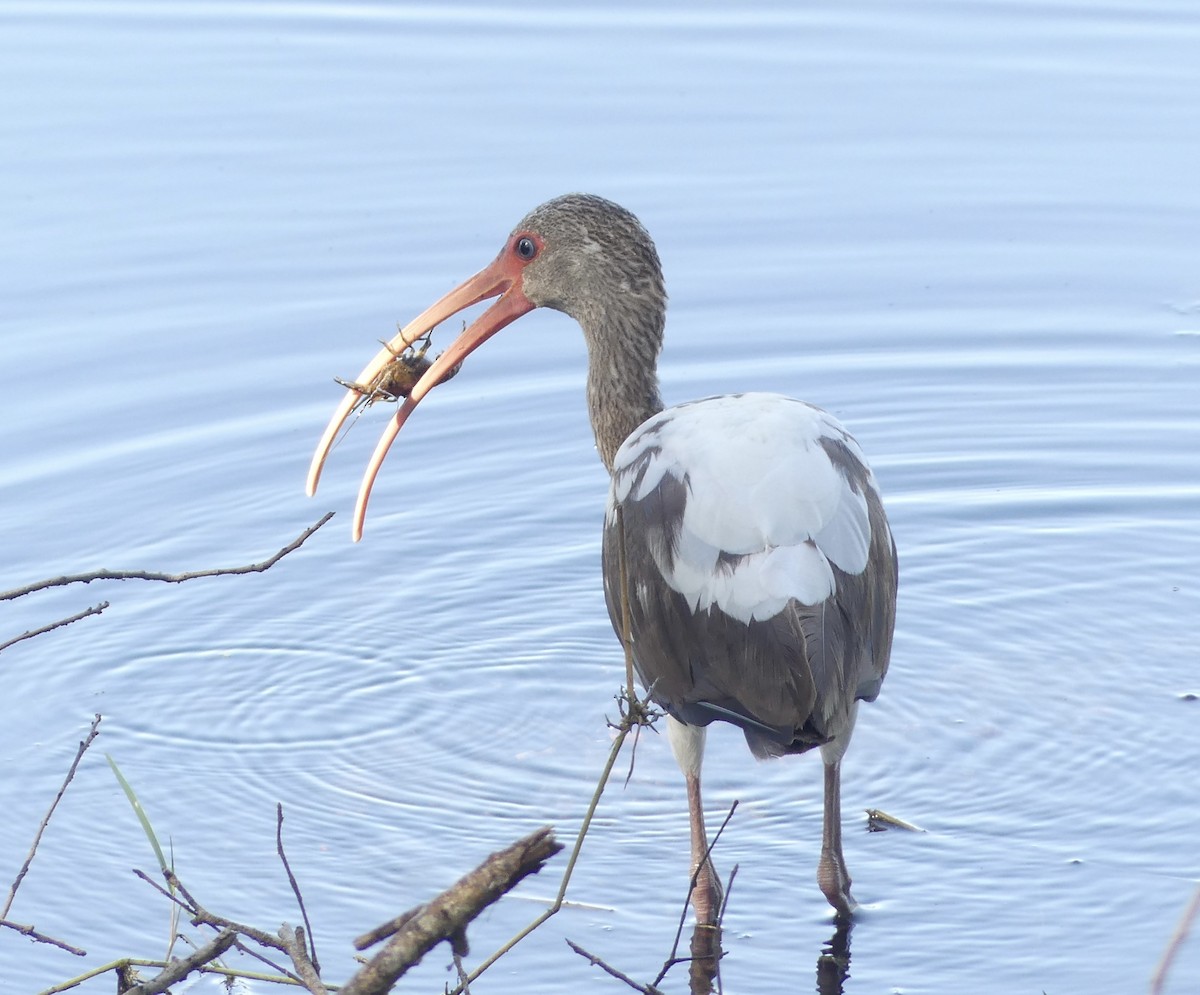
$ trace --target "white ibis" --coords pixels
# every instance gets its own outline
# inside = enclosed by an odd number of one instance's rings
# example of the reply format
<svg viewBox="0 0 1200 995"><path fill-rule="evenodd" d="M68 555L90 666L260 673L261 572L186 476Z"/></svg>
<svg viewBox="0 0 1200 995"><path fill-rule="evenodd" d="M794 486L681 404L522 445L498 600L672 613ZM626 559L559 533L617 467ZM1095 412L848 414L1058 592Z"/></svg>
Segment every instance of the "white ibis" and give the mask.
<svg viewBox="0 0 1200 995"><path fill-rule="evenodd" d="M669 742L688 783L693 871L701 868L692 899L698 922L714 923L722 892L708 853L699 785L707 724L719 719L740 727L756 757L772 757L820 748L824 765L824 822L817 881L839 916L855 909L841 843L840 764L854 727L859 701L876 698L889 663L898 575L895 548L876 482L859 446L832 415L807 403L768 393L725 395L663 408L656 369L664 332L666 299L659 258L649 234L628 210L597 196L574 194L553 199L530 212L513 231L495 260L406 325L363 371L358 384L374 384L399 352L450 316L484 299L498 297L421 376L385 430L362 481L352 532L360 539L370 490L391 443L421 399L468 355L503 327L537 306L563 311L580 323L589 350L587 401L599 456L612 477L603 538L604 588L613 627L622 634L619 535L624 530L626 591L635 668L654 701L666 711ZM362 394L350 389L335 413L314 456L307 487L312 495L332 441Z"/></svg>

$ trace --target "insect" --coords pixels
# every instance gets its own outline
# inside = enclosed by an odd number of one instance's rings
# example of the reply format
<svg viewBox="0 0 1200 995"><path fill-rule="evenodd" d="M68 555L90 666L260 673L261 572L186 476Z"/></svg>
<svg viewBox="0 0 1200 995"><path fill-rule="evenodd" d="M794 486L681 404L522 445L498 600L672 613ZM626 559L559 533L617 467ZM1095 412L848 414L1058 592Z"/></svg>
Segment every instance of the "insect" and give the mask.
<svg viewBox="0 0 1200 995"><path fill-rule="evenodd" d="M423 374L432 366L433 360L425 358L432 340L428 333L409 344L404 350L397 352L386 342L381 343L392 353L393 359L366 385L334 376L334 380L340 385L357 392L360 397L353 410L357 411L378 401L393 402L408 396ZM451 368L439 383L443 383L452 378L462 368L460 364Z"/></svg>

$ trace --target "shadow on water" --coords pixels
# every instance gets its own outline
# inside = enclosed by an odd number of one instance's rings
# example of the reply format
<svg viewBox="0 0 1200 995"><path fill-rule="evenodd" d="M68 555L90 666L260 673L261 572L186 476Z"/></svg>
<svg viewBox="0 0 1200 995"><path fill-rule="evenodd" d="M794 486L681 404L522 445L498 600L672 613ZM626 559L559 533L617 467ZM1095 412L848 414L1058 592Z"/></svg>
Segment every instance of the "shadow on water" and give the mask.
<svg viewBox="0 0 1200 995"><path fill-rule="evenodd" d="M696 924L690 943L689 988L691 995L710 995L721 990L719 964L724 952L721 946L721 928ZM823 945L816 961L816 995L843 995L845 982L849 978L850 952L850 937L853 925L853 920L838 918L833 935Z"/></svg>

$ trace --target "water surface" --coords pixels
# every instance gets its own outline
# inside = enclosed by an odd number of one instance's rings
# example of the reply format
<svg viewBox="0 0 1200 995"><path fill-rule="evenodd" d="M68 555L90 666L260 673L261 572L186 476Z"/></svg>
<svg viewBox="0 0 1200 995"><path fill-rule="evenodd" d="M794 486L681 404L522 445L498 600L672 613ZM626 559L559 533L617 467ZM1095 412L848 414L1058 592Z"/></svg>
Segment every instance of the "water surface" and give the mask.
<svg viewBox="0 0 1200 995"><path fill-rule="evenodd" d="M104 713L103 737L67 794L10 915L89 949L87 964L162 953L165 906L128 872L152 855L100 752L122 764L191 890L211 908L266 927L297 916L273 850L276 801L331 981L348 973L350 937L445 887L485 855L543 823L576 832L608 748L622 664L604 610L597 562L606 477L593 449L581 391L586 357L579 331L561 314L532 314L475 355L460 377L421 406L378 483L363 544L349 543L349 509L383 415L372 411L335 452L315 502L301 495L307 460L338 395L330 377L357 373L382 335L491 259L510 227L536 202L576 188L607 195L636 211L658 240L672 299L661 377L668 402L747 388L801 395L842 417L873 458L901 551L902 588L893 665L880 700L864 710L845 767L846 853L864 911L852 934L849 992L1142 991L1200 875L1197 811L1200 451L1200 14L1188 3L925 3L628 5L10 4L0 33L1 353L0 587L97 567L175 571L261 560L330 509L335 521L267 574L170 586L93 584L2 605L0 639L108 599L108 612L2 653L0 881L13 874L93 712ZM612 991L617 984L565 948L567 936L643 981L657 973L675 931L687 859L686 799L668 747L643 736L632 780L605 797L564 911L479 984L488 992ZM758 765L727 728L711 735L705 780L713 819L739 799L717 866L740 867L727 919L727 991L815 990L817 960L834 927L814 880L820 829L820 766L812 758ZM0 989L32 992L83 970L72 957L0 932ZM548 871L482 918L470 935L481 956L534 915L558 882ZM441 991L449 955L439 948L400 990ZM1182 948L1169 992L1200 987L1200 939ZM866 833L869 806L917 823L925 833Z"/></svg>

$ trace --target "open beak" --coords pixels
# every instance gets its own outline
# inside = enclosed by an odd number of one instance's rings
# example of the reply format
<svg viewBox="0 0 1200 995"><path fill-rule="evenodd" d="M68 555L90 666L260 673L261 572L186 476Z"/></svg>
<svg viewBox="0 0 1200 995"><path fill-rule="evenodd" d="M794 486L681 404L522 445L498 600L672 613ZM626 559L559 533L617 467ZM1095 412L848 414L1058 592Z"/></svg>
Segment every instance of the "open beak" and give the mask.
<svg viewBox="0 0 1200 995"><path fill-rule="evenodd" d="M368 500L377 474L394 440L416 406L447 373L495 333L534 307L522 290L520 266L506 249L491 264L450 292L401 329L385 347L380 350L357 378L358 384L371 384L397 355L440 323L468 307L488 298L500 296L481 316L468 326L422 375L385 429L375 449L361 483L353 517L352 536L355 542L361 538ZM325 460L341 427L363 395L349 388L330 421L314 454L307 479L306 492L310 497L315 493Z"/></svg>

